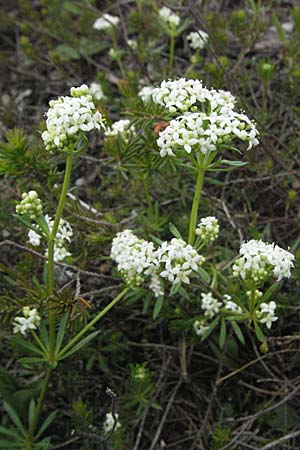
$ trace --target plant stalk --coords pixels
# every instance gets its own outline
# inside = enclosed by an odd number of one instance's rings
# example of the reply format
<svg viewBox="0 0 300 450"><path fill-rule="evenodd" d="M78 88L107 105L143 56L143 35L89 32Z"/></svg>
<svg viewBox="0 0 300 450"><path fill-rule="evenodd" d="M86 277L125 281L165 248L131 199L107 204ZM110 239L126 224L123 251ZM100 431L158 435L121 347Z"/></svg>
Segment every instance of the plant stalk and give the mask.
<svg viewBox="0 0 300 450"><path fill-rule="evenodd" d="M127 287L120 293L93 319L72 339L71 340L59 353L59 357L63 356L69 349L71 349L76 342L92 327L118 302L122 299L127 292L128 292L129 288Z"/></svg>
<svg viewBox="0 0 300 450"><path fill-rule="evenodd" d="M71 151L67 156L65 174L61 193L57 210L53 226L49 240L48 247L48 295L51 296L54 291L54 254L55 240L60 221L64 207L72 170L73 153ZM49 348L50 358L54 355L55 343L55 317L53 313L50 308L49 315Z"/></svg>
<svg viewBox="0 0 300 450"><path fill-rule="evenodd" d="M200 168L198 174L196 186L190 217L189 230L189 235L188 242L191 246L192 245L194 244L195 236L195 231L197 223L198 212L201 194L203 185L205 169Z"/></svg>
<svg viewBox="0 0 300 450"><path fill-rule="evenodd" d="M29 432L28 432L30 439L32 439L36 428L41 411L44 399L48 386L52 370L53 369L49 368L46 371L46 375L41 389L37 405L33 418L30 424L29 425Z"/></svg>
<svg viewBox="0 0 300 450"><path fill-rule="evenodd" d="M171 77L172 77L173 73L174 60L175 46L175 37L173 33L171 34L170 35L170 42L169 59L168 76Z"/></svg>

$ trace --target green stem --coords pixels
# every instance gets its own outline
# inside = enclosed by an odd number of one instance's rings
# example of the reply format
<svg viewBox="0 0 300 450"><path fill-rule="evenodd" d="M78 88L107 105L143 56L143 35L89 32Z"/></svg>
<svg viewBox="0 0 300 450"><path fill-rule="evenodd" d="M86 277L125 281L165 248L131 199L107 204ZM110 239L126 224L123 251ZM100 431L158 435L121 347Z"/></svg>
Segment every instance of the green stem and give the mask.
<svg viewBox="0 0 300 450"><path fill-rule="evenodd" d="M117 296L93 319L72 339L71 340L63 349L59 352L58 359L70 349L71 349L76 342L92 327L118 302L124 297L124 295L128 292L129 288L125 288L121 293Z"/></svg>
<svg viewBox="0 0 300 450"><path fill-rule="evenodd" d="M151 197L148 186L148 181L146 177L143 177L143 180L144 192L148 206L148 214L151 219L153 216L153 206Z"/></svg>
<svg viewBox="0 0 300 450"><path fill-rule="evenodd" d="M64 207L72 170L73 153L71 151L67 156L65 174L61 193L57 210L52 230L50 236L48 246L48 296L52 295L54 291L54 254L55 240L60 221ZM53 313L50 308L49 315L49 350L50 358L54 355L55 345L55 317Z"/></svg>
<svg viewBox="0 0 300 450"><path fill-rule="evenodd" d="M49 369L47 369L45 378L43 382L42 389L41 389L36 409L32 420L29 426L29 438L32 439L36 428L41 411L45 395L47 390L50 377L52 370L50 367Z"/></svg>
<svg viewBox="0 0 300 450"><path fill-rule="evenodd" d="M171 77L172 77L173 73L174 57L175 49L175 38L174 34L170 34L170 42L169 59L168 76Z"/></svg>
<svg viewBox="0 0 300 450"><path fill-rule="evenodd" d="M194 197L190 216L189 231L189 235L188 242L190 245L194 245L195 235L195 231L197 223L198 212L200 199L203 183L205 170L201 168L198 173L196 188L194 195Z"/></svg>

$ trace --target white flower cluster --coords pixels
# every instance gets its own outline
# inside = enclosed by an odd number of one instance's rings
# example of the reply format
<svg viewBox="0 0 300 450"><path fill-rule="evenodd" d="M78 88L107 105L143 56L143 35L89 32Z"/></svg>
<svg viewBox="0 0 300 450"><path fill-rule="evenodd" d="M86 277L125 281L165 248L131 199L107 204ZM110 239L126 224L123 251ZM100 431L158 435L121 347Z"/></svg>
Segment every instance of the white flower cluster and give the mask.
<svg viewBox="0 0 300 450"><path fill-rule="evenodd" d="M93 25L93 28L99 31L104 30L111 29L109 28L115 27L118 25L120 20L119 17L111 15L107 13L103 15L96 20Z"/></svg>
<svg viewBox="0 0 300 450"><path fill-rule="evenodd" d="M158 10L159 17L160 19L172 28L176 28L179 24L180 22L180 18L177 14L173 13L171 9L167 7L163 7Z"/></svg>
<svg viewBox="0 0 300 450"><path fill-rule="evenodd" d="M129 119L122 119L112 124L111 127L107 127L105 131L105 137L114 137L118 135L118 134L122 134L125 140L128 139L128 138L130 134L135 132L135 128L131 123Z"/></svg>
<svg viewBox="0 0 300 450"><path fill-rule="evenodd" d="M210 242L214 240L218 237L219 231L219 227L218 220L213 216L207 216L209 217L202 218L195 231L196 235L200 237L202 241L206 242Z"/></svg>
<svg viewBox="0 0 300 450"><path fill-rule="evenodd" d="M105 419L103 423L103 430L105 434L107 434L111 432L113 430L115 421L113 417L112 413L107 413L105 417ZM120 421L119 423L118 420L119 415L116 413L115 412L115 417L117 421L117 423L115 429L116 430L121 427Z"/></svg>
<svg viewBox="0 0 300 450"><path fill-rule="evenodd" d="M137 40L133 39L128 39L127 41L127 45L132 49L130 50L134 50L132 51L136 50L138 48L138 44Z"/></svg>
<svg viewBox="0 0 300 450"><path fill-rule="evenodd" d="M16 206L16 210L17 214L23 215L27 215L33 220L37 218L38 216L42 214L42 205L41 200L40 200L36 191L30 191L27 193L23 193L21 202L17 205Z"/></svg>
<svg viewBox="0 0 300 450"><path fill-rule="evenodd" d="M47 130L42 133L42 138L44 142L46 149L50 151L72 149L82 132L88 132L94 130L100 130L104 125L101 114L96 109L87 85L83 85L78 88L71 88L71 96L60 97L56 100L52 100L48 103L50 107L46 114L46 124Z"/></svg>
<svg viewBox="0 0 300 450"><path fill-rule="evenodd" d="M140 239L130 230L125 230L118 233L112 242L111 257L117 264L118 269L124 279L129 285L138 286L142 284L145 278L150 277L150 284L149 286L156 296L162 295L162 289L161 284L157 278L155 268L157 264L156 252L153 243Z"/></svg>
<svg viewBox="0 0 300 450"><path fill-rule="evenodd" d="M234 302L232 300L231 296L227 294L226 293L223 297L224 307L227 311L234 312L238 314L240 314L243 312L241 307Z"/></svg>
<svg viewBox="0 0 300 450"><path fill-rule="evenodd" d="M163 157L167 155L171 156L175 156L174 150L183 150L188 153L195 151L199 151L204 154L208 152L217 150L217 147L222 144L228 144L237 137L243 141L248 141L248 149L258 144L257 136L257 131L254 125L245 114L241 114L231 111L229 113L222 115L215 113L208 115L204 113L187 113L171 121L165 129L159 133L159 137L156 142L160 148L160 155Z"/></svg>
<svg viewBox="0 0 300 450"><path fill-rule="evenodd" d="M208 317L209 319L213 318L216 314L218 314L220 309L222 306L222 302L219 301L212 296L212 293L208 292L210 293L201 293L202 302L201 303L201 307L204 311L204 316Z"/></svg>
<svg viewBox="0 0 300 450"><path fill-rule="evenodd" d="M199 31L189 33L189 34L187 37L187 39L190 43L191 48L192 48L195 50L199 49L200 51L205 46L207 42L209 37L207 33L201 30L197 30Z"/></svg>
<svg viewBox="0 0 300 450"><path fill-rule="evenodd" d="M201 307L204 311L204 316L211 319L219 313L220 309L223 308L228 311L240 314L242 313L242 309L236 303L232 301L231 296L227 294L224 295L222 301L220 301L213 297L212 293L211 292L207 293L201 293L202 302L201 303Z"/></svg>
<svg viewBox="0 0 300 450"><path fill-rule="evenodd" d="M242 308L233 301L230 295L226 294L224 295L222 300L215 299L210 291L209 293L201 293L201 307L204 312L204 316L208 319L212 319L219 313L221 308L223 308L228 312L238 314L242 314ZM209 327L207 320L204 319L200 320L196 320L193 325L194 330L198 336L202 336Z"/></svg>
<svg viewBox="0 0 300 450"><path fill-rule="evenodd" d="M260 306L260 310L258 313L260 323L264 323L268 329L270 329L272 325L273 322L278 320L278 318L275 314L276 304L273 300L269 303L261 303Z"/></svg>
<svg viewBox="0 0 300 450"><path fill-rule="evenodd" d="M67 249L65 245L67 241L70 242L73 235L73 231L71 226L69 222L61 218L60 220L56 236L54 251L54 261L58 262L63 260L67 257L72 255ZM29 243L34 246L39 246L41 242L41 237L38 233L31 229L28 234L29 239ZM45 215L45 219L48 225L50 233L51 233L54 221L49 215ZM46 250L46 257L48 254Z"/></svg>
<svg viewBox="0 0 300 450"><path fill-rule="evenodd" d="M269 244L259 240L258 241L253 239L242 244L239 253L241 256L235 262L233 266L233 276L242 278L243 280L250 279L257 283L264 282L267 278L274 277L280 280L285 277L289 278L291 275L291 270L294 266L293 262L295 258L294 255L274 244Z"/></svg>
<svg viewBox="0 0 300 450"><path fill-rule="evenodd" d="M191 283L189 277L191 276L193 271L197 272L199 267L201 266L205 259L204 257L198 254L195 248L180 239L174 238L169 242L163 242L157 251L157 256L159 264L162 265L163 269L160 273L161 277L165 278L172 283L182 282L187 284Z"/></svg>
<svg viewBox="0 0 300 450"><path fill-rule="evenodd" d="M99 83L95 82L92 82L89 86L89 92L92 97L97 101L104 100L105 98L102 87Z"/></svg>
<svg viewBox="0 0 300 450"><path fill-rule="evenodd" d="M149 101L152 96L154 91L157 88L155 88L151 86L145 86L138 92L138 96L145 102Z"/></svg>
<svg viewBox="0 0 300 450"><path fill-rule="evenodd" d="M195 331L195 332L198 336L202 336L209 328L209 326L205 325L205 320L197 320L193 323L193 327Z"/></svg>
<svg viewBox="0 0 300 450"><path fill-rule="evenodd" d="M233 110L236 99L230 92L221 90L209 89L203 86L202 81L195 79L189 79L181 78L176 80L165 80L161 82L160 86L153 89L153 97L156 102L165 106L168 111L172 113L181 112L185 112L191 109L194 113L199 110L199 104L208 105L206 109L208 114L213 111L216 111L221 114L224 114L230 110Z"/></svg>
<svg viewBox="0 0 300 450"><path fill-rule="evenodd" d="M111 253L111 257L118 265L118 269L126 282L130 285L137 286L148 280L149 287L154 293L156 297L164 294L163 285L163 280L167 279L171 284L181 282L188 284L193 273L198 271L199 266L204 262L204 257L198 254L193 247L182 240L174 238L170 241L165 241L156 250L153 243L138 238L131 230L123 230L113 239Z"/></svg>
<svg viewBox="0 0 300 450"><path fill-rule="evenodd" d="M40 316L39 316L36 308L30 309L30 307L23 307L23 317L15 317L13 325L14 325L13 332L15 333L19 333L19 332L24 335L26 335L28 331L37 329L39 326L41 320Z"/></svg>

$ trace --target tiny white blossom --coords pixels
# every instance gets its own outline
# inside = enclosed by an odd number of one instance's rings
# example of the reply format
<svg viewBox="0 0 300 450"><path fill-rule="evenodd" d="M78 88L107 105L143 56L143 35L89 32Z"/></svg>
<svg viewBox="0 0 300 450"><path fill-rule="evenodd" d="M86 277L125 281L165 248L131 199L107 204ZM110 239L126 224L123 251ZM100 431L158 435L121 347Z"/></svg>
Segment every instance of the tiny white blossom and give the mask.
<svg viewBox="0 0 300 450"><path fill-rule="evenodd" d="M203 336L203 335L209 328L209 326L205 325L205 321L201 320L203 321L196 320L193 325L195 332L198 336Z"/></svg>
<svg viewBox="0 0 300 450"><path fill-rule="evenodd" d="M23 317L15 317L13 325L14 325L13 332L15 333L19 333L19 332L24 335L26 335L28 331L37 329L39 325L41 320L40 316L39 316L36 308L30 309L30 307L23 307Z"/></svg>
<svg viewBox="0 0 300 450"><path fill-rule="evenodd" d="M261 303L260 306L260 310L258 313L260 323L264 323L269 330L271 327L273 322L278 320L278 318L275 314L276 304L273 300L269 303Z"/></svg>
<svg viewBox="0 0 300 450"><path fill-rule="evenodd" d="M23 193L21 202L16 206L16 210L17 214L24 215L26 215L30 217L30 219L34 220L35 219L42 214L42 205L41 200L40 200L36 191L30 191L27 193Z"/></svg>
<svg viewBox="0 0 300 450"><path fill-rule="evenodd" d="M212 296L212 293L201 293L202 302L201 303L201 307L204 311L204 315L209 318L213 318L216 314L218 314L220 309L222 306L222 302L219 301Z"/></svg>
<svg viewBox="0 0 300 450"><path fill-rule="evenodd" d="M218 237L219 231L219 227L218 220L213 216L208 216L204 218L202 218L195 231L196 235L197 235L204 241L205 241L209 242L214 240Z"/></svg>
<svg viewBox="0 0 300 450"><path fill-rule="evenodd" d="M107 413L105 417L105 419L103 423L103 430L105 434L107 434L111 432L114 426L115 421L113 417L112 413ZM115 430L119 428L121 425L118 421L119 414L115 413L115 417L117 421L117 423L115 429Z"/></svg>
<svg viewBox="0 0 300 450"><path fill-rule="evenodd" d="M118 135L119 134L123 135L125 141L129 139L130 134L135 132L135 128L128 119L123 119L113 123L109 128L108 126L104 133L106 137L114 137Z"/></svg>
<svg viewBox="0 0 300 450"><path fill-rule="evenodd" d="M189 41L191 48L193 48L195 50L199 49L200 50L205 47L209 37L207 33L201 30L198 31L189 33L188 37L187 35L187 40Z"/></svg>
<svg viewBox="0 0 300 450"><path fill-rule="evenodd" d="M89 87L89 92L92 97L96 100L98 101L106 99L105 98L105 96L103 92L102 88L100 84L96 82L92 82Z"/></svg>
<svg viewBox="0 0 300 450"><path fill-rule="evenodd" d="M65 246L66 242L70 242L73 235L73 231L71 226L69 222L61 218L59 224L56 236L54 250L54 261L59 262L65 259L66 257L71 256L71 253L67 250ZM29 243L34 246L39 246L41 242L41 237L35 230L30 230L28 233ZM48 225L50 233L51 233L54 221L49 215L45 215L45 219ZM45 255L45 256L49 256L48 255L47 249Z"/></svg>
<svg viewBox="0 0 300 450"><path fill-rule="evenodd" d="M236 312L237 314L241 314L243 312L241 307L234 302L232 300L231 296L227 294L226 293L223 297L224 304L224 308L229 311Z"/></svg>
<svg viewBox="0 0 300 450"><path fill-rule="evenodd" d="M107 13L103 15L96 20L93 25L93 28L99 31L104 30L111 29L109 28L115 27L118 25L120 20L119 17L111 15Z"/></svg>
<svg viewBox="0 0 300 450"><path fill-rule="evenodd" d="M138 92L138 96L145 102L149 101L152 95L155 88L151 86L145 86Z"/></svg>
<svg viewBox="0 0 300 450"><path fill-rule="evenodd" d="M171 9L167 7L163 7L158 10L159 15L159 18L172 28L176 28L179 24L180 22L180 18L177 14L173 13Z"/></svg>
<svg viewBox="0 0 300 450"><path fill-rule="evenodd" d="M134 39L128 39L127 42L127 44L133 51L137 49L138 45L138 42Z"/></svg>

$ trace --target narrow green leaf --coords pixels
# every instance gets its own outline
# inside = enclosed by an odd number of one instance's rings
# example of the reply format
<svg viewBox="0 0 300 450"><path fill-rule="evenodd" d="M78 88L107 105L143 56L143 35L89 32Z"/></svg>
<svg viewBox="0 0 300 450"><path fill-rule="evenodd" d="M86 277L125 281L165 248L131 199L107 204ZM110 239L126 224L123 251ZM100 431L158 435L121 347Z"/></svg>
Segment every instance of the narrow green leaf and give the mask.
<svg viewBox="0 0 300 450"><path fill-rule="evenodd" d="M211 280L211 278L207 271L202 267L200 267L199 266L198 271L200 278L205 282L203 283L209 284Z"/></svg>
<svg viewBox="0 0 300 450"><path fill-rule="evenodd" d="M181 282L179 281L173 283L171 288L170 290L169 297L170 297L178 293L179 289L181 286Z"/></svg>
<svg viewBox="0 0 300 450"><path fill-rule="evenodd" d="M18 430L14 429L9 429L5 427L1 426L0 427L0 434L2 434L17 438L21 435L20 434Z"/></svg>
<svg viewBox="0 0 300 450"><path fill-rule="evenodd" d="M231 324L238 339L243 345L245 344L245 340L241 330L238 324L234 321L232 321Z"/></svg>
<svg viewBox="0 0 300 450"><path fill-rule="evenodd" d="M58 355L60 361L70 356L79 350L89 342L95 337L99 334L100 331L98 330L85 337L85 338L68 351L67 352L67 353L61 355Z"/></svg>
<svg viewBox="0 0 300 450"><path fill-rule="evenodd" d="M43 355L43 351L33 344L18 336L9 336L8 335L7 340L12 343L17 347L21 348L21 349L29 351L33 353L37 353Z"/></svg>
<svg viewBox="0 0 300 450"><path fill-rule="evenodd" d="M50 425L56 417L57 411L53 411L55 412L50 413L48 417L45 420L41 426L36 436L36 438L39 438Z"/></svg>
<svg viewBox="0 0 300 450"><path fill-rule="evenodd" d="M170 222L169 225L169 229L172 234L175 238L183 240L183 239L179 231L176 227L175 225Z"/></svg>
<svg viewBox="0 0 300 450"><path fill-rule="evenodd" d="M264 342L264 335L259 325L255 320L254 322L255 332L257 337L260 342Z"/></svg>
<svg viewBox="0 0 300 450"><path fill-rule="evenodd" d="M203 342L211 333L217 325L219 322L220 318L218 315L211 323L209 326L209 327L204 333L201 338L201 342Z"/></svg>
<svg viewBox="0 0 300 450"><path fill-rule="evenodd" d="M156 300L156 301L153 312L153 320L155 320L158 316L162 308L164 299L164 296L160 295Z"/></svg>
<svg viewBox="0 0 300 450"><path fill-rule="evenodd" d="M0 440L0 445L1 450L3 449L10 448L14 449L15 450L21 448L20 445L19 443L19 445L14 442L4 440Z"/></svg>
<svg viewBox="0 0 300 450"><path fill-rule="evenodd" d="M226 336L226 323L224 317L222 317L220 333L219 338L219 345L222 350L223 347L225 342Z"/></svg>
<svg viewBox="0 0 300 450"><path fill-rule="evenodd" d="M39 328L39 332L40 332L41 339L46 348L48 349L49 345L49 337L47 327L46 327L44 322L42 322Z"/></svg>
<svg viewBox="0 0 300 450"><path fill-rule="evenodd" d="M9 403L5 402L3 402L4 407L9 416L18 429L25 438L26 436L26 431L20 419L15 411Z"/></svg>
<svg viewBox="0 0 300 450"><path fill-rule="evenodd" d="M28 416L28 423L30 424L32 421L35 411L36 407L36 403L34 399L35 398L32 398L29 405Z"/></svg>
<svg viewBox="0 0 300 450"><path fill-rule="evenodd" d="M236 160L229 160L223 159L222 158L221 163L224 164L235 167L241 167L246 165L249 163L245 162Z"/></svg>
<svg viewBox="0 0 300 450"><path fill-rule="evenodd" d="M58 332L56 341L56 345L55 350L57 354L60 351L63 340L65 335L66 327L68 322L69 314L67 313L61 321L60 324Z"/></svg>

